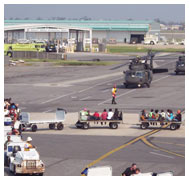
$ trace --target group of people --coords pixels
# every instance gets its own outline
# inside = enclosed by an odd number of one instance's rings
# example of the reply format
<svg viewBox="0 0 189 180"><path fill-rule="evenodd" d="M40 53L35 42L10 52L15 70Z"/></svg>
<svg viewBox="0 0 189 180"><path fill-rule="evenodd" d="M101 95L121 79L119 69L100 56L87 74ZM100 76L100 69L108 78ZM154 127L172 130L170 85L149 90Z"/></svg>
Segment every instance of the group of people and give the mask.
<svg viewBox="0 0 189 180"><path fill-rule="evenodd" d="M174 115L173 111L169 109L168 108L166 112L163 110L160 111L158 110L151 109L151 111L147 113L145 109L144 108L141 112L141 114L140 119L144 121L146 120L150 120L165 121L176 121L180 122L182 121L182 117L181 110L177 110L177 113Z"/></svg>
<svg viewBox="0 0 189 180"><path fill-rule="evenodd" d="M139 168L138 169L135 163L133 163L130 168L129 166L122 174L122 176L132 176L136 174L140 174L141 172Z"/></svg>
<svg viewBox="0 0 189 180"><path fill-rule="evenodd" d="M104 109L104 110L101 114L97 111L96 110L92 116L90 112L90 111L85 108L84 109L80 111L80 119L83 120L113 120L111 119L116 120L122 120L122 112L120 111L118 111L117 107L113 113L112 109L109 109L108 113L106 109Z"/></svg>
<svg viewBox="0 0 189 180"><path fill-rule="evenodd" d="M20 133L18 125L19 124L18 122L20 119L20 115L21 111L19 107L19 104L14 104L16 103L10 102L12 101L10 97L9 99L4 99L4 117L6 118L10 118L12 121L12 130L11 134L14 135L20 135Z"/></svg>

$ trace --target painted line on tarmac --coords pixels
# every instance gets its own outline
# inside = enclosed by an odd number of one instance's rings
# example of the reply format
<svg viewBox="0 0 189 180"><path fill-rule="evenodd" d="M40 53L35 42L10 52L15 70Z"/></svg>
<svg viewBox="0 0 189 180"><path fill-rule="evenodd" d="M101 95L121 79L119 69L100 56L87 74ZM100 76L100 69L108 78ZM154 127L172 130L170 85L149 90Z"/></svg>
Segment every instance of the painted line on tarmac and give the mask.
<svg viewBox="0 0 189 180"><path fill-rule="evenodd" d="M90 96L86 97L79 100L82 101L90 98L92 96Z"/></svg>
<svg viewBox="0 0 189 180"><path fill-rule="evenodd" d="M170 154L180 157L185 158L185 156L181 154L176 153L162 148L158 147L151 143L144 137L140 139L148 146L154 149L162 151L167 153Z"/></svg>
<svg viewBox="0 0 189 180"><path fill-rule="evenodd" d="M153 152L149 152L152 154L165 157L169 158L174 159L174 157L161 154Z"/></svg>
<svg viewBox="0 0 189 180"><path fill-rule="evenodd" d="M112 150L101 156L97 159L92 162L86 166L87 167L82 170L83 171L85 169L90 167L102 160L106 158L112 154L126 147L139 141L144 138L156 133L162 130L163 129L155 129L157 130L153 130L142 135L137 137L132 140L131 140L128 142ZM165 128L171 124L169 122L168 124L163 126L162 128Z"/></svg>
<svg viewBox="0 0 189 180"><path fill-rule="evenodd" d="M178 144L166 142L164 142L153 140L154 141L150 141L153 142L163 144L167 144L172 145L185 147L185 144Z"/></svg>
<svg viewBox="0 0 189 180"><path fill-rule="evenodd" d="M51 109L49 110L42 112L45 113L52 111Z"/></svg>
<svg viewBox="0 0 189 180"><path fill-rule="evenodd" d="M76 93L74 92L60 96L56 97L57 98L50 99L39 104L43 104L54 101L59 99L70 95Z"/></svg>
<svg viewBox="0 0 189 180"><path fill-rule="evenodd" d="M131 90L127 92L120 95L118 95L116 99L117 99L122 96L133 92L137 90L138 89L134 89L132 90ZM167 75L167 76L162 77L151 82L153 83L161 80L166 78L170 76L171 75ZM112 100L112 98L110 98L98 104L99 105L105 104L104 103Z"/></svg>

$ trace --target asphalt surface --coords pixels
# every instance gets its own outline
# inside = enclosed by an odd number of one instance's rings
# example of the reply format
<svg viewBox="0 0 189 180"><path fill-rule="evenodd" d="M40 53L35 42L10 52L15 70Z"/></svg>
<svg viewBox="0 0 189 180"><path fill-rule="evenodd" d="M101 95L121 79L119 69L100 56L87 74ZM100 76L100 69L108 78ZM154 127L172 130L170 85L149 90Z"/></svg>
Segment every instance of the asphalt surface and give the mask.
<svg viewBox="0 0 189 180"><path fill-rule="evenodd" d="M150 88L131 88L125 89L123 85L124 77L122 72L128 68L127 64L129 63L129 60L119 61L118 64L110 66L102 66L98 67L94 66L71 67L55 67L47 65L33 66L5 67L5 97L12 97L13 101L18 102L23 111L34 112L54 112L58 106L65 109L69 112L77 112L84 107L86 107L92 111L96 110L101 111L105 108L117 107L125 112L137 112L142 108L150 109L151 107L161 109L165 109L169 108L174 110L178 109L184 109L185 105L185 75L175 75L174 71L175 69L175 62L180 54L168 55L158 56L154 58L154 64L158 67L169 68L169 73L154 74L152 83ZM118 89L117 96L117 105L111 105L111 89L115 83Z"/></svg>
<svg viewBox="0 0 189 180"><path fill-rule="evenodd" d="M185 110L185 75L175 75L174 70L179 54L162 54L155 57L154 65L157 67L169 68L169 73L154 74L153 81L150 88L131 88L125 89L123 86L123 70L126 70L129 62L129 57L119 60L117 64L111 66L63 67L55 67L48 64L36 66L23 66L5 67L5 98L12 97L12 101L19 103L22 111L31 112L54 112L58 106L65 109L69 112L77 112L86 107L92 111L96 110L101 111L105 108L116 108L120 109L124 112L133 112L137 113L143 108L148 110L152 108L165 109L171 108L175 111L178 109ZM113 169L113 175L118 176L130 165L135 162L142 172L156 172L173 171L176 176L185 176L185 137L178 138L173 131L171 137L158 137L154 135L146 137L149 145L140 140L129 145L126 144L139 136L133 131L128 136L126 131L124 136L114 136L114 131L112 131L112 136L85 135L85 132L83 135L57 134L49 133L41 131L40 133L27 133L23 135L25 140L27 136L33 137L33 142L40 154L41 158L46 163L46 168L45 175L54 176L59 175L66 176L79 176L82 169L92 162L94 166L107 165L111 165ZM111 105L111 89L115 83L118 89L117 100L117 105ZM104 158L96 162L98 158L123 145L128 145ZM11 175L6 166L5 168L5 175ZM150 143L160 148L153 148ZM110 60L117 57L109 56ZM159 134L167 132L160 131Z"/></svg>
<svg viewBox="0 0 189 180"><path fill-rule="evenodd" d="M103 136L90 136L68 135L55 135L47 134L49 135L37 134L33 133L22 136L25 140L27 136L31 136L33 140L33 144L37 147L37 149L40 153L40 157L44 162L46 166L46 170L44 175L49 176L80 176L81 171L89 164L97 159L101 156L124 144L128 143L130 141L136 137L124 136L120 137L110 136L107 137ZM173 171L175 176L185 176L185 158L177 156L151 148L140 141L138 141L116 152L96 163L92 166L102 166L107 165L112 166L113 172L113 176L120 176L122 172L134 162L136 163L143 173L148 172L158 172ZM184 138L165 138L149 137L148 140L157 146L180 154L184 156L185 152L184 143ZM12 175L6 166L5 171L5 175Z"/></svg>

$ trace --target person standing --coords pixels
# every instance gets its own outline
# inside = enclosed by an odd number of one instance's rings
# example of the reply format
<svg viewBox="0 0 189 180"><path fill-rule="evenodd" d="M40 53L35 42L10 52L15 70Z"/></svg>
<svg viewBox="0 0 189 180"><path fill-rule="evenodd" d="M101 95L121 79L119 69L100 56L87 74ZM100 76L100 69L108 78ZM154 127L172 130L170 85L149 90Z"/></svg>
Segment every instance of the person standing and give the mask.
<svg viewBox="0 0 189 180"><path fill-rule="evenodd" d="M112 89L112 104L117 104L115 100L117 91L116 85L114 85L114 87Z"/></svg>

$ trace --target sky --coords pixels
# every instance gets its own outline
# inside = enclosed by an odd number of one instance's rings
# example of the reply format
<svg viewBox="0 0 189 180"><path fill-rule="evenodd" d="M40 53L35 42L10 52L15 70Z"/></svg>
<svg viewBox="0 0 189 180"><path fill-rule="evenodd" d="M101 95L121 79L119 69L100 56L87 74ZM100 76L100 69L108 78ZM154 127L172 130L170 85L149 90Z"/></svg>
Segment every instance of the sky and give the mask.
<svg viewBox="0 0 189 180"><path fill-rule="evenodd" d="M27 18L34 19L41 18L46 19L54 17L64 17L67 19L77 18L81 18L85 16L95 20L106 20L110 19L115 20L122 20L130 18L134 20L153 20L157 18L163 21L168 22L172 21L177 22L185 22L185 4L110 4L71 4L73 5L65 4L4 4L4 16L6 19L13 18L23 18L21 19Z"/></svg>

